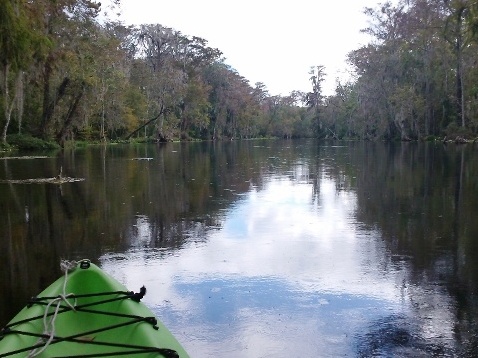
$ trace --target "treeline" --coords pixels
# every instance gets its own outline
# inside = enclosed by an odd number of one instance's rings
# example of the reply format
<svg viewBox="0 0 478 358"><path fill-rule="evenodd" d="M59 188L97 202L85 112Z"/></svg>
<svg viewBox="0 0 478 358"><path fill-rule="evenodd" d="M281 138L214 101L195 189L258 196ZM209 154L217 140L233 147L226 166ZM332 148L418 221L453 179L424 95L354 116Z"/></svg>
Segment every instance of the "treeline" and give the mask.
<svg viewBox="0 0 478 358"><path fill-rule="evenodd" d="M374 38L370 44L350 53L348 59L357 75L351 82L338 84L335 95L325 97L321 91L326 69L319 65L310 70L311 91L307 94L296 90L287 96L271 96L263 83L251 84L235 70L226 64L219 49L209 47L207 41L158 24L129 26L102 18L100 4L92 0L0 0L0 78L1 142L6 143L20 133L64 144L68 140L112 140L136 138L151 138L163 141L178 139L221 139L271 137L307 137L411 139L448 134L475 135L477 131L478 65L476 61L478 4L470 0L410 1L402 0L397 6L386 3L375 9L366 9L370 19L370 27L364 30Z"/></svg>
<svg viewBox="0 0 478 358"><path fill-rule="evenodd" d="M371 43L349 53L348 60L356 72L356 77L349 83L337 86L336 94L324 100L320 125L331 130L339 137L380 138L391 139L398 138L404 140L446 135L452 139L476 136L478 125L478 2L473 0L400 0L396 6L387 2L374 9L365 9L369 19L369 27L363 31L373 36Z"/></svg>
<svg viewBox="0 0 478 358"><path fill-rule="evenodd" d="M68 140L102 140L144 137L162 140L197 138L206 139L263 137L270 136L290 137L311 135L306 110L297 106L300 94L283 97L269 95L265 85L261 83L251 86L247 80L225 63L220 50L209 47L205 39L183 35L179 31L156 24L136 26L126 26L121 23L101 19L100 3L89 0L0 0L0 12L1 114L2 142L18 133L30 134L37 137L62 143Z"/></svg>

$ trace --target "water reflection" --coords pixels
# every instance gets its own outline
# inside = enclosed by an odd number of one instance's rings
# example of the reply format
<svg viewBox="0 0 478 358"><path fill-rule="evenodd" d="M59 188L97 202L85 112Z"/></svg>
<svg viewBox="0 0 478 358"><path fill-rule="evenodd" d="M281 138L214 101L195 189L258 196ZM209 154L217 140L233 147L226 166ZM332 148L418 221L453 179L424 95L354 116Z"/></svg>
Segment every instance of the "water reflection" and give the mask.
<svg viewBox="0 0 478 358"><path fill-rule="evenodd" d="M182 248L181 255L155 256L153 251L144 259L145 251L132 250L125 254L126 260L119 263L108 255L102 258L102 266L129 286L144 281L149 291L147 302L178 333L188 349L202 357L227 352L239 357L248 355L260 357L310 356L319 352L329 356L343 356L354 352L355 333L365 331L372 320L401 312L406 313L408 304L398 284L403 278L399 270L384 271L384 249L373 232L360 230L353 219L356 211L356 195L350 191L336 191L336 182L324 176L320 178L320 191L316 193L304 165L300 164L290 176L272 175L265 179L261 190L253 187L224 212L220 229L209 233L206 243L189 245Z"/></svg>
<svg viewBox="0 0 478 358"><path fill-rule="evenodd" d="M340 146L298 141L266 141L262 142L206 143L103 147L64 153L37 161L4 161L0 167L0 178L20 179L35 176L52 177L62 168L66 176L86 178L85 182L62 185L0 185L0 198L4 211L0 218L0 257L6 269L0 271L0 315L4 321L32 295L59 275L58 259L89 257L133 290L147 285L146 301L196 357L231 356L277 357L296 356L474 356L478 343L477 277L478 191L476 184L478 165L475 148L417 144L349 143Z"/></svg>

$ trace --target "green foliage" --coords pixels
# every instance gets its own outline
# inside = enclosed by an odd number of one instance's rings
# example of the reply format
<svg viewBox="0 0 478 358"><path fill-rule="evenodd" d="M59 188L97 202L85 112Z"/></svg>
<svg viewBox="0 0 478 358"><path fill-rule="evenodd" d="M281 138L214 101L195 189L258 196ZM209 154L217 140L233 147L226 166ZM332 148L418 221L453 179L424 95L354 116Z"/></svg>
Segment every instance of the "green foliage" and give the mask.
<svg viewBox="0 0 478 358"><path fill-rule="evenodd" d="M36 138L30 135L23 135L16 134L8 136L8 143L13 146L21 150L50 150L59 149L59 145L55 142L51 141L46 141L39 138Z"/></svg>
<svg viewBox="0 0 478 358"><path fill-rule="evenodd" d="M459 130L453 126L447 128L451 122L459 123L463 135L470 131L475 135L478 129L476 118L478 113L475 86L477 69L476 62L477 43L471 41L469 15L476 4L466 1L454 1L439 3L427 0L412 2L402 0L395 5L390 2L366 10L369 20L369 27L363 31L374 37L373 42L349 53L348 59L357 74L349 89L339 86L335 95L327 98L325 107L320 107L322 129L333 130L346 136L370 139L397 139L407 140L453 133Z"/></svg>
<svg viewBox="0 0 478 358"><path fill-rule="evenodd" d="M445 137L451 140L456 140L454 139L459 138L468 139L473 137L473 133L470 130L470 129L459 126L456 122L451 122L444 130Z"/></svg>
<svg viewBox="0 0 478 358"><path fill-rule="evenodd" d="M364 31L374 37L374 42L353 51L347 56L357 76L348 83L338 84L335 95L325 97L321 90L327 69L322 66L312 67L310 73L311 89L307 93L293 92L287 96L271 96L262 82L253 86L235 70L225 63L220 50L209 47L206 40L157 24L127 27L117 22L98 22L99 3L89 0L26 1L22 0L2 0L0 4L0 62L7 80L2 82L1 105L5 118L2 122L5 134L17 131L46 139L53 138L62 143L80 140L103 142L131 138L135 140L222 139L269 137L313 137L340 139L412 139L455 134L475 136L478 130L478 113L477 90L478 68L475 57L478 47L475 30L477 5L466 1L439 5L429 0L410 2L402 0L395 5L387 3L376 9L367 9L370 26ZM466 7L460 18L454 16L460 8L458 3ZM458 123L462 130L449 123Z"/></svg>
<svg viewBox="0 0 478 358"><path fill-rule="evenodd" d="M63 145L80 141L97 141L116 140L129 136L156 140L240 138L269 137L273 135L283 137L310 135L311 122L302 120L299 106L288 97L270 97L264 84L254 87L221 59L221 51L210 47L204 38L186 36L176 30L157 24L126 27L117 23L99 23L96 19L99 9L98 3L88 0L60 0L53 2L42 0L31 2L20 0L8 0L0 3L1 46L0 56L3 62L8 57L10 69L14 67L25 69L23 82L29 85L18 89L18 96L11 91L7 109L9 115L5 132L12 117L12 123L18 125L18 131L48 139L54 138ZM14 140L26 147L35 147L32 141L9 136L9 140ZM11 89L17 88L15 73L11 73L8 82ZM35 56L37 61L31 66L27 66ZM316 89L320 87L321 78L317 80ZM23 112L28 113L28 118L22 118ZM7 133L15 132L11 127Z"/></svg>
<svg viewBox="0 0 478 358"><path fill-rule="evenodd" d="M0 152L4 152L9 151L13 148L12 147L10 144L6 143L4 143L0 142Z"/></svg>
<svg viewBox="0 0 478 358"><path fill-rule="evenodd" d="M439 138L438 137L433 135L428 135L430 136L426 136L420 139L424 140L422 141L433 142L439 140Z"/></svg>
<svg viewBox="0 0 478 358"><path fill-rule="evenodd" d="M24 10L21 6L21 2L10 0L2 0L0 3L0 62L3 66L7 65L11 66L14 70L21 68L25 68L26 64L31 52L30 48L32 37L32 33L29 28L26 17L24 15Z"/></svg>

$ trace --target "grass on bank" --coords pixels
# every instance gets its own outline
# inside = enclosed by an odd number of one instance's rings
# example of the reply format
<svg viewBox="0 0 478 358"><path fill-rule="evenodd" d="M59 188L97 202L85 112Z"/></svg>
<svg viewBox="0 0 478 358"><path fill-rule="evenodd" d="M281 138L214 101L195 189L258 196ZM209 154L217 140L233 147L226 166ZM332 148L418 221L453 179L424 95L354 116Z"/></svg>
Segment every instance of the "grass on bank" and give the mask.
<svg viewBox="0 0 478 358"><path fill-rule="evenodd" d="M7 142L6 149L15 149L27 151L53 150L60 148L59 144L53 141L48 141L37 138L30 135L16 134L12 134L7 137Z"/></svg>

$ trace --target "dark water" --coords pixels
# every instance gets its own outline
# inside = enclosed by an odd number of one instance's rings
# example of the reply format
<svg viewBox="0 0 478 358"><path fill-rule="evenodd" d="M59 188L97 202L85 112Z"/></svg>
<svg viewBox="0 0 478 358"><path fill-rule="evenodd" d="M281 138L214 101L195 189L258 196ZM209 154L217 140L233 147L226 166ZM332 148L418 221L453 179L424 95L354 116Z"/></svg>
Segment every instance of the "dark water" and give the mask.
<svg viewBox="0 0 478 358"><path fill-rule="evenodd" d="M0 322L3 326L26 301L60 275L59 259L90 258L134 291L144 284L149 291L144 300L180 340L193 357L391 357L473 357L478 355L478 148L472 145L462 146L435 144L329 143L295 141L250 141L238 142L96 147L61 153L39 159L0 159L0 180L51 177L61 174L86 181L59 185L0 183Z"/></svg>

